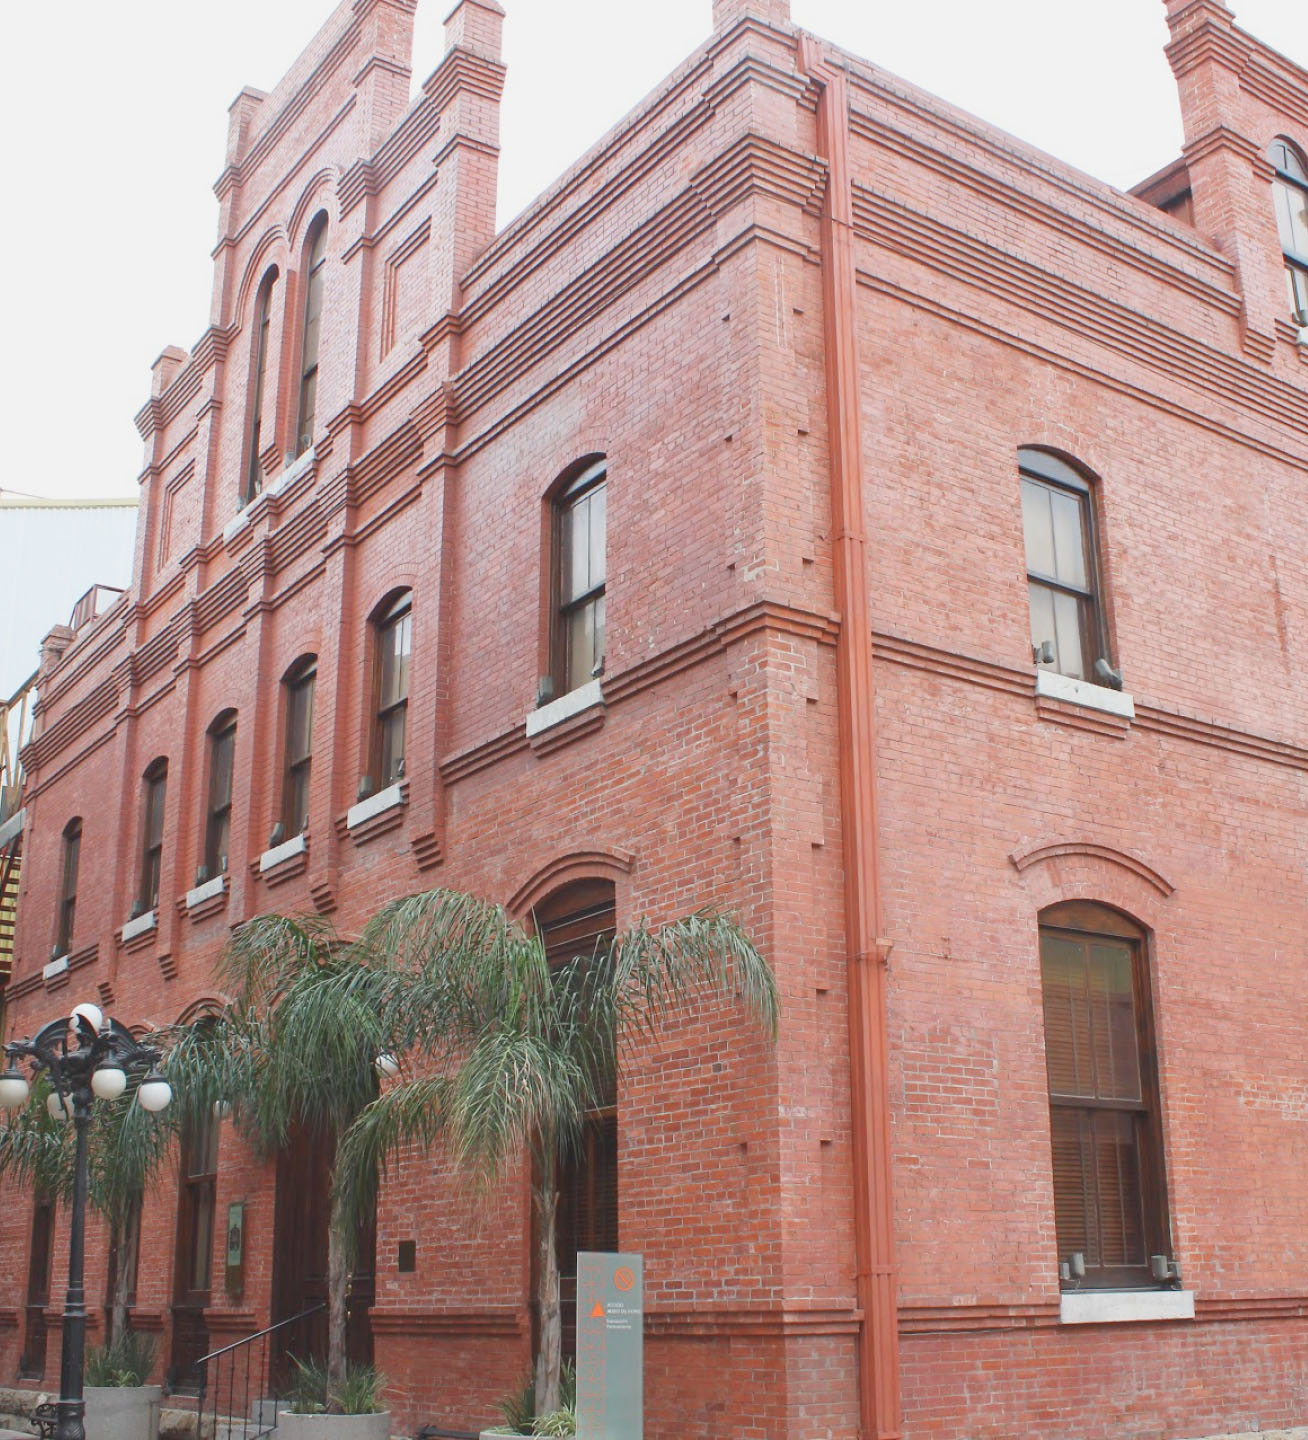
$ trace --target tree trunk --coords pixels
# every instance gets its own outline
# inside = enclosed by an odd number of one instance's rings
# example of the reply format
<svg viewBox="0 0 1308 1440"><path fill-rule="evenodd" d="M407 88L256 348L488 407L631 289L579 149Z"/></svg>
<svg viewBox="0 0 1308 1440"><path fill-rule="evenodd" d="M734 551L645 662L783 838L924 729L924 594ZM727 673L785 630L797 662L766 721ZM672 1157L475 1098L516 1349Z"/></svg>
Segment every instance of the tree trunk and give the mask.
<svg viewBox="0 0 1308 1440"><path fill-rule="evenodd" d="M560 1304L560 1281L557 1254L556 1220L558 1201L555 1159L552 1155L542 1169L539 1184L533 1191L537 1227L538 1261L539 1351L536 1364L535 1410L538 1417L556 1410L560 1407L560 1390L562 1331Z"/></svg>
<svg viewBox="0 0 1308 1440"><path fill-rule="evenodd" d="M113 1242L116 1258L115 1282L111 1303L110 1327L107 1339L111 1345L122 1338L127 1331L129 1302L136 1265L136 1256L139 1243L141 1208L139 1202L131 1204L113 1226Z"/></svg>
<svg viewBox="0 0 1308 1440"><path fill-rule="evenodd" d="M328 1413L341 1414L338 1396L345 1379L346 1361L346 1317L348 1296L349 1274L341 1232L341 1219L337 1202L333 1196L329 1225L328 1248Z"/></svg>

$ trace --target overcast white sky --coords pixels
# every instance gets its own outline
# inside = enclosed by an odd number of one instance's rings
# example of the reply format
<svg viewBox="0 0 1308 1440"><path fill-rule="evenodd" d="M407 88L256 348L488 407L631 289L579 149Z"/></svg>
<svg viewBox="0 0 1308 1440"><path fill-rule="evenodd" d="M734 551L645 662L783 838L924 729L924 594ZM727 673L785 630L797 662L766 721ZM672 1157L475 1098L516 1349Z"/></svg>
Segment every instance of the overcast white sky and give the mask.
<svg viewBox="0 0 1308 1440"><path fill-rule="evenodd" d="M3 353L4 457L0 488L53 496L134 494L143 453L131 419L148 394L149 364L166 343L192 347L206 323L217 210L211 187L223 162L227 107L244 83L270 89L332 8L333 0L69 0L16 6L6 14L6 72L0 114L9 145L8 210L0 241L7 296ZM1162 0L918 0L791 0L795 21L1124 189L1177 154L1181 137L1174 86L1162 52L1166 33ZM708 35L712 0L505 0L508 79L503 112L499 218L504 224ZM1304 0L1231 0L1241 26L1308 66L1308 5ZM420 0L414 81L429 74L443 53L442 22L454 0Z"/></svg>

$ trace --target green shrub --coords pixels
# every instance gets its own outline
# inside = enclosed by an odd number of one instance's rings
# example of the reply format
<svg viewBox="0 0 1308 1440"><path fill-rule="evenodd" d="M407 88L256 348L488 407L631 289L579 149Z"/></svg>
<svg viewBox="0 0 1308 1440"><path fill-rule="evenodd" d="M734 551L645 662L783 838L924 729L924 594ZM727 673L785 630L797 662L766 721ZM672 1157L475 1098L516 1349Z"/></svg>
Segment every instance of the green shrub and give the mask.
<svg viewBox="0 0 1308 1440"><path fill-rule="evenodd" d="M564 1360L560 1375L560 1409L546 1416L535 1417L535 1382L533 1373L529 1371L513 1392L497 1401L497 1407L505 1421L504 1433L520 1435L575 1436L576 1374L575 1363ZM554 1425L571 1423L572 1429L539 1429L540 1424ZM571 1417L569 1421L558 1417Z"/></svg>
<svg viewBox="0 0 1308 1440"><path fill-rule="evenodd" d="M154 1367L158 1347L153 1337L127 1330L112 1343L101 1346L93 1346L87 1351L85 1367L85 1384L97 1387L133 1387L145 1385Z"/></svg>
<svg viewBox="0 0 1308 1440"><path fill-rule="evenodd" d="M547 1437L572 1437L576 1435L576 1418L575 1407L567 1405L544 1416L539 1416L534 1420L531 1434L536 1436Z"/></svg>
<svg viewBox="0 0 1308 1440"><path fill-rule="evenodd" d="M326 1364L322 1362L291 1357L295 1371L285 1397L289 1412L299 1414L323 1414L329 1409L329 1390ZM379 1401L386 1378L372 1366L347 1366L343 1382L332 1397L341 1414L352 1415L379 1413L383 1407Z"/></svg>

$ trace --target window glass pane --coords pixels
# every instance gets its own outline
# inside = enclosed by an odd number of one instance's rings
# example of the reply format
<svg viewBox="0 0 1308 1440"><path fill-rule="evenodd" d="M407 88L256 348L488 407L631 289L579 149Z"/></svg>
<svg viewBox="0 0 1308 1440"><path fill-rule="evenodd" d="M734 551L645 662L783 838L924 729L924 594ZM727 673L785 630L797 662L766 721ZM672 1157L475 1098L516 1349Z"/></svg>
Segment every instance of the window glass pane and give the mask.
<svg viewBox="0 0 1308 1440"><path fill-rule="evenodd" d="M1146 1264L1140 1158L1135 1117L1117 1112L1101 1111L1093 1116L1094 1178L1100 1236L1100 1251L1091 1263L1114 1266Z"/></svg>
<svg viewBox="0 0 1308 1440"><path fill-rule="evenodd" d="M288 779L288 790L285 820L285 827L289 835L299 834L307 827L310 771L310 762L305 761L291 770Z"/></svg>
<svg viewBox="0 0 1308 1440"><path fill-rule="evenodd" d="M570 511L569 542L565 549L565 565L566 573L564 595L565 600L570 600L590 589L590 522L591 516L590 497L586 496L574 503Z"/></svg>
<svg viewBox="0 0 1308 1440"><path fill-rule="evenodd" d="M1275 207L1281 246L1284 252L1308 262L1308 191L1278 180L1274 186Z"/></svg>
<svg viewBox="0 0 1308 1440"><path fill-rule="evenodd" d="M1061 592L1050 592L1054 614L1056 666L1060 673L1073 678L1085 678L1084 651L1082 628L1082 603L1078 598Z"/></svg>
<svg viewBox="0 0 1308 1440"><path fill-rule="evenodd" d="M1141 1097L1138 1041L1132 978L1132 955L1124 945L1097 943L1089 946L1089 969L1095 1064L1096 1094L1102 1098L1137 1100Z"/></svg>
<svg viewBox="0 0 1308 1440"><path fill-rule="evenodd" d="M161 776L149 781L147 796L147 823L146 827L147 845L158 846L162 840L166 778Z"/></svg>
<svg viewBox="0 0 1308 1440"><path fill-rule="evenodd" d="M1039 584L1031 583L1029 587L1029 604L1033 655L1039 655L1042 647L1046 641L1055 647L1055 668L1056 666L1056 637L1053 604L1053 592Z"/></svg>
<svg viewBox="0 0 1308 1440"><path fill-rule="evenodd" d="M411 616L407 613L401 617L386 624L380 633L379 642L381 665L380 690L380 707L385 708L397 704L407 698L409 672Z"/></svg>
<svg viewBox="0 0 1308 1440"><path fill-rule="evenodd" d="M1308 315L1308 270L1300 270L1293 266L1288 266L1286 271L1290 310L1293 315L1299 316Z"/></svg>
<svg viewBox="0 0 1308 1440"><path fill-rule="evenodd" d="M80 851L81 825L67 832L65 842L63 895L66 899L76 896Z"/></svg>
<svg viewBox="0 0 1308 1440"><path fill-rule="evenodd" d="M1090 1046L1090 1016L1086 982L1086 962L1083 944L1069 939L1047 934L1040 939L1046 1040L1046 1058L1051 1094L1070 1096L1089 1096L1094 1094Z"/></svg>
<svg viewBox="0 0 1308 1440"><path fill-rule="evenodd" d="M230 727L213 736L210 794L210 809L218 809L230 803L232 787L235 728Z"/></svg>
<svg viewBox="0 0 1308 1440"><path fill-rule="evenodd" d="M606 530L606 486L600 485L589 494L589 553L588 560L589 586L603 584L606 576L605 544Z"/></svg>
<svg viewBox="0 0 1308 1440"><path fill-rule="evenodd" d="M1050 492L1048 488L1024 477L1021 483L1026 562L1027 570L1051 577L1056 575L1052 520L1050 512Z"/></svg>
<svg viewBox="0 0 1308 1440"><path fill-rule="evenodd" d="M1080 498L1064 492L1050 490L1050 498L1055 564L1054 576L1065 584L1084 590L1088 589L1084 538L1083 507Z"/></svg>
<svg viewBox="0 0 1308 1440"><path fill-rule="evenodd" d="M1090 1163L1091 1159L1084 1112L1055 1107L1051 1112L1055 1225L1059 1259L1066 1260L1074 1251L1089 1256L1095 1251L1092 1244L1090 1194L1092 1173Z"/></svg>
<svg viewBox="0 0 1308 1440"><path fill-rule="evenodd" d="M593 615L591 649L591 666L586 675L590 676L602 663L605 653L605 622L606 600L604 594L600 594L593 603Z"/></svg>
<svg viewBox="0 0 1308 1440"><path fill-rule="evenodd" d="M407 707L402 705L389 712L381 721L381 777L380 782L383 787L394 783L403 777L404 767L406 720Z"/></svg>
<svg viewBox="0 0 1308 1440"><path fill-rule="evenodd" d="M298 680L290 686L288 694L287 725L287 753L291 764L303 760L310 754L315 678L311 674Z"/></svg>

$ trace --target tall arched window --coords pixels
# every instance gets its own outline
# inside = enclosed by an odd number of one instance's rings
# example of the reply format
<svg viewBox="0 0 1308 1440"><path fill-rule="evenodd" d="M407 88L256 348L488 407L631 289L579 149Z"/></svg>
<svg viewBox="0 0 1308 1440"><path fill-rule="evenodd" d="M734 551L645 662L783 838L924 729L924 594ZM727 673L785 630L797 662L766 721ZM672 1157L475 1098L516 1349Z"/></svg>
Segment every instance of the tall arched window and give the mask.
<svg viewBox="0 0 1308 1440"><path fill-rule="evenodd" d="M75 816L65 827L62 837L62 860L59 905L54 952L57 957L68 954L72 946L77 896L82 820Z"/></svg>
<svg viewBox="0 0 1308 1440"><path fill-rule="evenodd" d="M153 762L143 776L142 843L140 873L136 907L138 913L152 910L158 903L161 868L163 831L168 769L167 759L161 758Z"/></svg>
<svg viewBox="0 0 1308 1440"><path fill-rule="evenodd" d="M249 422L248 457L243 503L250 503L262 489L262 470L260 455L265 443L263 431L263 415L272 309L272 296L278 273L274 266L265 276L260 286L255 308Z"/></svg>
<svg viewBox="0 0 1308 1440"><path fill-rule="evenodd" d="M1301 154L1288 141L1278 138L1270 147L1269 158L1275 168L1274 201L1279 234L1286 266L1290 311L1300 325L1308 326L1308 165Z"/></svg>
<svg viewBox="0 0 1308 1440"><path fill-rule="evenodd" d="M1040 916L1040 953L1052 1145L1055 1222L1063 1282L1086 1287L1130 1287L1165 1281L1171 1250L1164 1178L1156 1057L1145 933L1139 926L1113 909L1087 902L1068 902L1048 908Z"/></svg>
<svg viewBox="0 0 1308 1440"><path fill-rule="evenodd" d="M327 219L325 214L319 214L311 225L305 251L304 305L300 352L300 379L296 426L295 454L300 455L312 445L316 415L321 320L323 304L326 252Z"/></svg>
<svg viewBox="0 0 1308 1440"><path fill-rule="evenodd" d="M384 789L404 778L407 734L407 708L410 684L410 662L412 639L412 593L405 589L384 605L373 620L375 655L374 695L375 699L370 772L377 789Z"/></svg>
<svg viewBox="0 0 1308 1440"><path fill-rule="evenodd" d="M227 871L228 865L237 712L229 709L218 716L209 728L209 776L206 818L204 861L207 879Z"/></svg>
<svg viewBox="0 0 1308 1440"><path fill-rule="evenodd" d="M1018 451L1033 657L1037 664L1069 677L1098 683L1121 684L1109 661L1101 603L1092 496L1089 481L1069 463L1041 450L1025 448Z"/></svg>
<svg viewBox="0 0 1308 1440"><path fill-rule="evenodd" d="M619 1249L617 1093L605 1096L605 1103L587 1115L577 1152L567 1151L557 1157L558 1203L556 1218L556 1252L559 1268L564 1357L576 1356L577 1257L579 1252L613 1252ZM615 889L611 880L582 880L555 892L533 910L533 923L543 941L552 971L579 957L586 959L612 940L616 923Z"/></svg>
<svg viewBox="0 0 1308 1440"><path fill-rule="evenodd" d="M312 752L312 730L317 656L309 655L298 660L287 673L284 682L286 729L282 811L281 822L285 835L291 838L307 829L309 808L309 788Z"/></svg>
<svg viewBox="0 0 1308 1440"><path fill-rule="evenodd" d="M551 672L555 694L564 695L602 674L605 654L606 574L606 461L601 459L589 464L561 486L553 501L554 541L554 610L551 640Z"/></svg>

